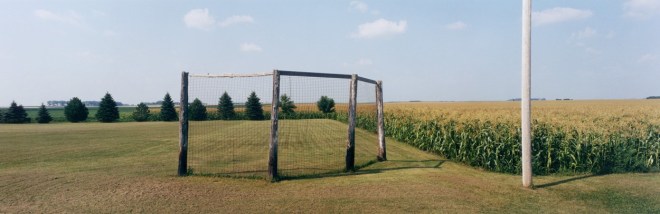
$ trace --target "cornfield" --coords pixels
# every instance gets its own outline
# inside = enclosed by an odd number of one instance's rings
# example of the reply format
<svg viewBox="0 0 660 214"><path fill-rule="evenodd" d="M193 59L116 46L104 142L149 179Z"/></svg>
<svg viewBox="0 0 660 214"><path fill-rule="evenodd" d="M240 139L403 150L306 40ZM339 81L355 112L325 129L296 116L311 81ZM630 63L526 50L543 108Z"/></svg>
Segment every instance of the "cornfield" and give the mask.
<svg viewBox="0 0 660 214"><path fill-rule="evenodd" d="M534 173L538 175L557 173L583 173L646 172L660 170L660 102L651 100L641 101L547 101L534 103L533 139L532 140ZM493 102L489 103L406 103L385 105L386 135L424 150L442 155L449 159L493 171L508 173L520 173L521 167L519 113L518 102ZM362 118L358 126L374 131L373 126L364 126L366 118Z"/></svg>

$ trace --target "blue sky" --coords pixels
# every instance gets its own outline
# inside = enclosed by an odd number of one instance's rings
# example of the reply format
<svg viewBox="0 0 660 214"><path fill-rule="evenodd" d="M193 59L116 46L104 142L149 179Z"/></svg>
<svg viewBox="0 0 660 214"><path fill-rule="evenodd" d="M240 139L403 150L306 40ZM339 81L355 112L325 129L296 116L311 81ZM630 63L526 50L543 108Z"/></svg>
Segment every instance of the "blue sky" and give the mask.
<svg viewBox="0 0 660 214"><path fill-rule="evenodd" d="M370 78L384 80L385 101L423 100L427 101L504 100L520 96L521 1L450 0L380 1L255 1L251 0L221 1L0 1L0 106L7 106L13 100L25 105L37 105L48 100L67 100L75 96L85 100L99 100L107 90L119 101L135 104L141 101L157 101L168 91L178 100L180 71L195 73L244 73L265 72L275 69L341 73L356 73ZM660 0L634 0L618 1L585 0L581 1L533 1L533 97L588 99L616 99L639 98L660 94Z"/></svg>

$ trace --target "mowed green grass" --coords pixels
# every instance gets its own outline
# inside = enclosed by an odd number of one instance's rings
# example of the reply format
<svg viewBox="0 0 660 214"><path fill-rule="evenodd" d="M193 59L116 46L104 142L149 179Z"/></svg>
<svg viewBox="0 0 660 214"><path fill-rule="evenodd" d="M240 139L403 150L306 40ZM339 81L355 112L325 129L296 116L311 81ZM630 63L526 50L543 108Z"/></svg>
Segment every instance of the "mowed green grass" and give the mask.
<svg viewBox="0 0 660 214"><path fill-rule="evenodd" d="M189 154L190 165L194 174L265 178L267 174L271 121L250 121L242 120L240 121L190 121ZM342 171L345 167L347 129L348 125L334 120L324 119L310 119L308 120L280 120L279 125L278 162L279 174L284 177L307 177ZM376 162L376 156L378 149L378 141L375 135L360 129L356 129L356 141L355 160L357 168Z"/></svg>
<svg viewBox="0 0 660 214"><path fill-rule="evenodd" d="M406 212L516 212L537 213L542 212L615 213L660 213L660 174L618 174L599 176L584 175L535 177L536 190L521 188L520 176L487 172L451 162L392 140L388 141L388 161L371 164L354 173L333 173L313 178L299 177L275 183L257 179L242 179L207 176L177 177L178 123L155 122L135 123L86 123L26 124L14 125L0 124L0 213L35 212L69 212L80 213L135 212L168 213L176 212L197 213L271 212L276 213L305 212L397 213ZM362 138L375 138L373 134L359 132Z"/></svg>

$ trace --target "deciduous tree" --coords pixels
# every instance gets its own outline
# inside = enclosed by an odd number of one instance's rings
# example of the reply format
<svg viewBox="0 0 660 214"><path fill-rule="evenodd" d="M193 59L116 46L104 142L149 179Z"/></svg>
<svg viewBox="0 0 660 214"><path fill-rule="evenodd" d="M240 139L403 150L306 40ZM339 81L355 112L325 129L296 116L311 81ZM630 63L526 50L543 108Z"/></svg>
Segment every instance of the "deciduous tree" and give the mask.
<svg viewBox="0 0 660 214"><path fill-rule="evenodd" d="M132 117L134 120L139 122L146 121L148 120L150 116L150 112L149 107L144 103L142 102L138 104L135 110L132 115Z"/></svg>
<svg viewBox="0 0 660 214"><path fill-rule="evenodd" d="M64 110L65 116L67 120L74 123L83 121L87 120L89 112L88 109L82 102L79 98L75 97L73 97L66 105Z"/></svg>
<svg viewBox="0 0 660 214"><path fill-rule="evenodd" d="M201 121L206 120L208 116L206 108L201 101L197 98L190 104L189 111L190 109L190 120L197 121Z"/></svg>
<svg viewBox="0 0 660 214"><path fill-rule="evenodd" d="M326 96L322 96L317 102L317 106L320 112L327 113L335 112L335 103L333 99Z"/></svg>

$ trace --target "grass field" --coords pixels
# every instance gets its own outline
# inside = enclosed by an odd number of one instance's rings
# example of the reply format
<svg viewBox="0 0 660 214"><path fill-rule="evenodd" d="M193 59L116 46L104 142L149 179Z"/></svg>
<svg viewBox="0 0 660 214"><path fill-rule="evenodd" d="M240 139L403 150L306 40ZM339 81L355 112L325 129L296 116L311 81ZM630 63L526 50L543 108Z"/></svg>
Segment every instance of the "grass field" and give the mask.
<svg viewBox="0 0 660 214"><path fill-rule="evenodd" d="M288 213L293 212L348 212L371 213L432 212L516 212L537 213L542 212L585 213L660 213L660 173L635 173L594 176L588 174L572 176L536 176L534 181L537 188L532 191L521 187L520 176L484 171L443 159L438 156L420 151L416 148L388 139L388 161L372 164L361 169L356 173L334 173L315 178L297 178L274 183L253 179L241 179L205 176L176 177L178 123L147 122L143 123L88 123L82 124L60 123L46 125L34 124L9 125L0 123L0 213L35 212L72 212L97 213L117 212L184 213L211 212L215 213L256 212ZM369 133L357 132L360 137L373 138Z"/></svg>
<svg viewBox="0 0 660 214"><path fill-rule="evenodd" d="M248 177L265 177L267 172L270 132L270 121L194 121L190 123L189 148L190 165L194 173ZM345 165L347 125L338 121L326 119L310 119L308 120L281 120L279 124L280 132L278 154L278 166L280 175L287 177L316 176L322 174L342 171ZM378 143L377 136L357 128L355 159L356 166L363 166L375 162L378 149Z"/></svg>

